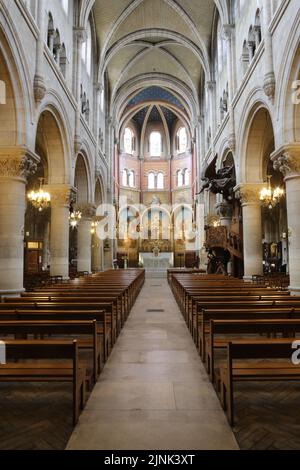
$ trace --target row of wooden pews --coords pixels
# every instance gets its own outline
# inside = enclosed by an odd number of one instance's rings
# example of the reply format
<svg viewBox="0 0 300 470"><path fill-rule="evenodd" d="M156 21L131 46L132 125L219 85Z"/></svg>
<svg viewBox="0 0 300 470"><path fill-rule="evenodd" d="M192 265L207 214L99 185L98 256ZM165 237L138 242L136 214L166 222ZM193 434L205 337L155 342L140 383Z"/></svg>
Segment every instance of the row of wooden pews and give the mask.
<svg viewBox="0 0 300 470"><path fill-rule="evenodd" d="M86 400L86 392L90 392L100 373L115 343L117 338L144 283L145 273L143 269L131 269L129 270L112 270L37 289L31 292L25 292L18 298L2 298L0 305L0 339L6 350L6 364L0 364L0 382L71 382L73 389L73 422L76 423Z"/></svg>
<svg viewBox="0 0 300 470"><path fill-rule="evenodd" d="M223 407L227 414L230 424L234 426L234 383L241 381L281 381L300 380L300 366L293 363L292 356L295 351L293 343L300 336L300 297L292 297L288 291L255 284L241 280L217 275L182 274L177 273L170 276L169 281L173 293L207 370L208 374L218 393Z"/></svg>

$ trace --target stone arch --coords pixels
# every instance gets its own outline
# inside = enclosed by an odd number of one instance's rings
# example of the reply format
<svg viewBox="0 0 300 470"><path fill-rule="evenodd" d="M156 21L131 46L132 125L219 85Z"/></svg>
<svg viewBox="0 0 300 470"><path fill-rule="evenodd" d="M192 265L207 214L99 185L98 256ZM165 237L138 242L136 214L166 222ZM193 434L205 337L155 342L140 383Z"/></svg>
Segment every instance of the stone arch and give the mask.
<svg viewBox="0 0 300 470"><path fill-rule="evenodd" d="M87 160L85 154L82 152L80 152L77 157L76 161L75 170L74 184L77 189L77 204L87 204L90 199L90 194L89 174Z"/></svg>
<svg viewBox="0 0 300 470"><path fill-rule="evenodd" d="M5 32L0 26L0 80L4 82L5 94L5 104L0 104L0 145L6 147L12 147L16 145L28 145L28 127L33 118L33 104L31 101L32 94L30 90L26 62L24 58L20 59L23 51L22 47L15 34L11 29L10 24L9 14L2 12L0 6L0 25L5 24Z"/></svg>
<svg viewBox="0 0 300 470"><path fill-rule="evenodd" d="M253 182L257 183L262 182L265 175L264 166L264 159L268 151L270 155L274 149L274 128L270 112L264 105L265 104L257 102L252 108L246 120L242 139L243 144L241 153L240 168L240 178L241 182Z"/></svg>
<svg viewBox="0 0 300 470"><path fill-rule="evenodd" d="M70 182L70 154L69 147L62 119L61 119L58 111L52 105L45 105L42 110L37 121L36 142L43 150L44 155L47 160L48 172L48 184L64 184Z"/></svg>
<svg viewBox="0 0 300 470"><path fill-rule="evenodd" d="M300 141L300 136L296 130L295 125L298 120L299 126L298 115L300 112L299 105L294 105L292 101L292 92L299 98L299 93L296 92L299 90L299 85L294 88L292 83L300 79L300 10L298 10L293 23L290 28L290 32L286 38L286 45L282 57L283 59L280 68L277 82L279 86L277 94L278 97L276 105L276 115L277 121L281 124L278 136L277 147L285 143L293 142L297 140Z"/></svg>

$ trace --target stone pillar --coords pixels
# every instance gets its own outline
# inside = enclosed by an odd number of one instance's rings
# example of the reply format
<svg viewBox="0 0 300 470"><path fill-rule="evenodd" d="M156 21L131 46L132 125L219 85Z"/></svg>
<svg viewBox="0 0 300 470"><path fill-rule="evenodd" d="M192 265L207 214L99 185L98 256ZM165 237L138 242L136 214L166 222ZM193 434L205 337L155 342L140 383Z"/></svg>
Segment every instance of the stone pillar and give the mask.
<svg viewBox="0 0 300 470"><path fill-rule="evenodd" d="M34 156L30 157L26 155L26 149L17 147L1 150L0 157L0 294L13 295L15 296L24 290L23 286L24 264L24 228L25 206L25 189L27 175L35 173L37 166L36 164L37 160Z"/></svg>
<svg viewBox="0 0 300 470"><path fill-rule="evenodd" d="M46 190L51 194L51 217L50 240L50 276L62 275L64 279L69 279L69 209L71 190L71 186L66 184L59 184L55 185L48 185Z"/></svg>
<svg viewBox="0 0 300 470"><path fill-rule="evenodd" d="M264 54L265 58L265 72L263 88L265 93L269 99L273 100L275 95L276 80L274 70L273 52L272 35L269 28L271 17L271 4L270 0L263 0L263 7L264 29L264 36L265 50Z"/></svg>
<svg viewBox="0 0 300 470"><path fill-rule="evenodd" d="M216 130L217 128L216 126L217 122L216 115L216 98L215 94L216 82L214 81L207 82L207 84L209 97L210 117L211 136L212 135L211 141L211 145L213 144L213 140L216 134Z"/></svg>
<svg viewBox="0 0 300 470"><path fill-rule="evenodd" d="M261 205L259 197L263 184L258 183L247 183L238 185L235 189L237 198L241 200L243 216L243 236L244 258L244 278L248 280L252 278L252 275L263 273L262 254L262 230Z"/></svg>
<svg viewBox="0 0 300 470"><path fill-rule="evenodd" d="M81 141L80 130L81 106L80 90L81 86L81 51L83 43L86 41L87 35L85 28L78 28L74 30L74 63L76 68L75 71L75 77L76 77L74 86L75 90L75 96L77 101L77 105L75 125L75 143L74 141L75 149L76 154L80 151L82 143Z"/></svg>
<svg viewBox="0 0 300 470"><path fill-rule="evenodd" d="M300 144L291 144L283 147L273 153L271 157L274 164L274 168L281 171L285 177L287 210L288 228L289 237L288 238L290 286L288 287L293 295L299 295L300 291L300 216L299 212L300 204Z"/></svg>
<svg viewBox="0 0 300 470"><path fill-rule="evenodd" d="M78 235L77 248L77 272L86 271L91 273L92 242L91 225L92 220L95 214L95 207L90 204L76 206L76 210L81 211L82 217L78 226L77 231Z"/></svg>
<svg viewBox="0 0 300 470"><path fill-rule="evenodd" d="M229 124L229 129L228 144L233 153L235 152L236 144L234 113L233 107L232 105L234 93L234 73L233 66L234 68L233 59L233 45L234 25L228 24L223 26L224 35L227 41L227 56L228 90L228 102Z"/></svg>
<svg viewBox="0 0 300 470"><path fill-rule="evenodd" d="M39 29L38 37L37 41L36 58L36 67L33 86L35 99L38 103L42 101L46 93L46 89L43 72L43 65L44 43L44 37L46 36L45 27L45 17L44 0L40 0L37 3L38 8L37 15L37 21Z"/></svg>
<svg viewBox="0 0 300 470"><path fill-rule="evenodd" d="M102 242L97 236L97 234L94 234L92 238L92 271L96 272L104 270L103 269L103 246Z"/></svg>
<svg viewBox="0 0 300 470"><path fill-rule="evenodd" d="M49 264L49 256L50 252L49 248L50 236L50 222L47 221L45 224L44 234L43 241L43 246L42 261L43 269L46 270Z"/></svg>

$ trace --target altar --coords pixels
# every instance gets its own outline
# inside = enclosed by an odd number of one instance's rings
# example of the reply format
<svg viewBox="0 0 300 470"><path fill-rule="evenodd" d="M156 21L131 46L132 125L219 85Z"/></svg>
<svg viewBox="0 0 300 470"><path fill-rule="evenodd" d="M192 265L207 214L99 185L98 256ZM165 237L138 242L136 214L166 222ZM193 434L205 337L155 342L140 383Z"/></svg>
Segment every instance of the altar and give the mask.
<svg viewBox="0 0 300 470"><path fill-rule="evenodd" d="M167 269L173 267L174 263L174 254L170 252L161 252L157 253L141 252L139 254L139 261L142 266L146 269Z"/></svg>

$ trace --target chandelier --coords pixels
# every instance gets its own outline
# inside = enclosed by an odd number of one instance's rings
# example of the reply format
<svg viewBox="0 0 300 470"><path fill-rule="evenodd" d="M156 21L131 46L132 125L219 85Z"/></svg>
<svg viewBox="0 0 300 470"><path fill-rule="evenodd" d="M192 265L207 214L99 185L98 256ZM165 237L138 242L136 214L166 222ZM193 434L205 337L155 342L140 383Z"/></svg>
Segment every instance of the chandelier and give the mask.
<svg viewBox="0 0 300 470"><path fill-rule="evenodd" d="M82 215L83 214L79 211L76 211L72 210L69 215L69 221L70 225L72 228L73 229L78 226L79 223L81 219Z"/></svg>
<svg viewBox="0 0 300 470"><path fill-rule="evenodd" d="M280 188L279 186L273 189L271 186L271 176L269 175L267 176L268 182L268 186L263 188L260 192L260 200L262 201L263 205L269 208L270 209L274 208L279 202L282 197L283 197L285 193L284 189Z"/></svg>
<svg viewBox="0 0 300 470"><path fill-rule="evenodd" d="M91 224L91 229L90 231L93 236L96 232L97 227L99 222L97 221L92 221Z"/></svg>
<svg viewBox="0 0 300 470"><path fill-rule="evenodd" d="M32 190L32 191L28 193L27 198L28 196L28 199L34 207L38 209L39 212L49 207L51 199L50 194L42 189L42 185L44 178L39 178L40 184L39 190L37 191Z"/></svg>

